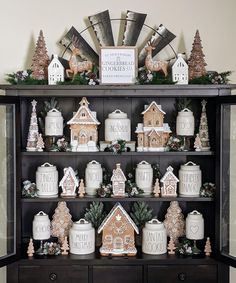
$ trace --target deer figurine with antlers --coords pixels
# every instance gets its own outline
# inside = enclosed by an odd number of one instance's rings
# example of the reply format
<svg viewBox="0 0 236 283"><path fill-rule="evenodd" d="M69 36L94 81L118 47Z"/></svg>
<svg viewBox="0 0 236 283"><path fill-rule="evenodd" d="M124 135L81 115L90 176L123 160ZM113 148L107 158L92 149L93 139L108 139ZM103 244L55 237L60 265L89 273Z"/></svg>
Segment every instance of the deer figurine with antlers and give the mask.
<svg viewBox="0 0 236 283"><path fill-rule="evenodd" d="M77 56L80 55L81 55L79 48L76 47L78 41L73 38L72 40L73 46L72 52L71 56L69 60L69 69L66 69L66 73L67 77L70 77L70 74L73 74L73 80L75 76L79 73L81 73L87 71L89 72L92 71L93 64L91 61L87 60L83 61L79 61Z"/></svg>
<svg viewBox="0 0 236 283"><path fill-rule="evenodd" d="M156 48L152 46L150 42L149 42L147 47L144 49L147 51L147 55L145 61L145 66L150 72L154 72L163 71L163 72L165 76L166 77L168 73L167 70L168 66L168 62L166 61L161 61L153 60L152 55L152 50L153 50Z"/></svg>

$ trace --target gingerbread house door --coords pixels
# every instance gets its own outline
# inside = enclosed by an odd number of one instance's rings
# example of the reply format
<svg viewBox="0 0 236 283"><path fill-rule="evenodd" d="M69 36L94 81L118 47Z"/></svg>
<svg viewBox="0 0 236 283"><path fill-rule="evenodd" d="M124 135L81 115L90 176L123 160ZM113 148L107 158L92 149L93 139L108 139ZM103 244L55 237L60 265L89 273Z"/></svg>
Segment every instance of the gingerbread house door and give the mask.
<svg viewBox="0 0 236 283"><path fill-rule="evenodd" d="M160 147L162 146L161 141L161 137L157 135L153 135L155 136L150 136L150 147L157 148L155 147Z"/></svg>
<svg viewBox="0 0 236 283"><path fill-rule="evenodd" d="M123 251L124 249L124 243L122 238L120 237L115 237L113 241L113 248L114 250L120 252L118 251Z"/></svg>
<svg viewBox="0 0 236 283"><path fill-rule="evenodd" d="M79 144L86 144L87 142L87 136L85 131L81 131L79 135Z"/></svg>

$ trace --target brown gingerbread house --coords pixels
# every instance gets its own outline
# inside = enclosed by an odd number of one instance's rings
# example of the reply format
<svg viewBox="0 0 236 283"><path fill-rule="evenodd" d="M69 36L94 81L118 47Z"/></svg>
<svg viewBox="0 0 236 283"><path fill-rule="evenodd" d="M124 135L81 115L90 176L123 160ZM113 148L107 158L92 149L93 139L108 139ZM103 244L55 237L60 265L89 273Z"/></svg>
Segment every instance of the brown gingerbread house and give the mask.
<svg viewBox="0 0 236 283"><path fill-rule="evenodd" d="M137 251L135 245L135 231L138 235L139 231L138 228L135 224L131 218L119 202L115 204L115 205L107 216L102 223L98 229L98 233L101 233L103 230L102 239L102 245L100 249L100 253L105 256L111 255L120 256L125 255L132 256L136 255Z"/></svg>

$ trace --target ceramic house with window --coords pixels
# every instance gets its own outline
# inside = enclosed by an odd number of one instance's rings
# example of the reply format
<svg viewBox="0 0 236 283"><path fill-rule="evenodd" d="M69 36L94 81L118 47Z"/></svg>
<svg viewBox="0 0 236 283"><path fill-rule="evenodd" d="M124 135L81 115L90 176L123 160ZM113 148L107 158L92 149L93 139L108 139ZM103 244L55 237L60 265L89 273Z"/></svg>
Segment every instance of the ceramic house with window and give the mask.
<svg viewBox="0 0 236 283"><path fill-rule="evenodd" d="M135 245L135 231L138 235L139 231L138 228L125 210L120 203L116 203L110 212L104 220L98 229L98 233L103 232L102 237L102 245L100 249L101 255L106 256L110 255L121 256L126 255L131 256L135 256L137 252Z"/></svg>
<svg viewBox="0 0 236 283"><path fill-rule="evenodd" d="M48 67L48 84L51 85L56 85L58 81L59 82L64 82L64 68L60 61L59 60L57 55L53 55L53 58Z"/></svg>
<svg viewBox="0 0 236 283"><path fill-rule="evenodd" d="M112 196L115 197L124 197L125 195L125 183L127 179L126 179L125 175L122 170L120 166L120 164L116 164L116 169L113 170L113 174L111 178L112 186L112 192L113 192Z"/></svg>
<svg viewBox="0 0 236 283"><path fill-rule="evenodd" d="M62 189L61 197L75 197L76 195L76 188L78 187L79 183L79 182L74 171L71 167L67 167L69 168L64 168L64 175L59 184L59 185Z"/></svg>
<svg viewBox="0 0 236 283"><path fill-rule="evenodd" d="M88 100L84 97L83 97L79 104L80 104L80 106L78 110L74 115L72 119L67 122L68 125L70 125L71 135L71 145L72 151L78 152L85 151L90 151L94 152L98 150L97 144L98 138L97 126L101 123L97 120L96 116L96 112L90 110L88 106L89 104Z"/></svg>
<svg viewBox="0 0 236 283"><path fill-rule="evenodd" d="M161 179L160 182L162 183L161 192L161 196L164 197L176 197L177 195L177 184L179 181L179 179L175 176L173 172L173 169L170 165L167 169L166 173L164 175Z"/></svg>
<svg viewBox="0 0 236 283"><path fill-rule="evenodd" d="M178 57L174 64L173 63L172 70L172 78L173 82L176 82L176 84L188 84L188 66L183 57L183 54L178 54Z"/></svg>
<svg viewBox="0 0 236 283"><path fill-rule="evenodd" d="M145 109L142 113L143 117L143 123L138 123L135 133L137 134L137 138L138 142L137 151L164 151L171 132L168 124L164 122L164 116L166 113L162 110L161 105L156 105L158 104L154 101L149 105L145 105Z"/></svg>

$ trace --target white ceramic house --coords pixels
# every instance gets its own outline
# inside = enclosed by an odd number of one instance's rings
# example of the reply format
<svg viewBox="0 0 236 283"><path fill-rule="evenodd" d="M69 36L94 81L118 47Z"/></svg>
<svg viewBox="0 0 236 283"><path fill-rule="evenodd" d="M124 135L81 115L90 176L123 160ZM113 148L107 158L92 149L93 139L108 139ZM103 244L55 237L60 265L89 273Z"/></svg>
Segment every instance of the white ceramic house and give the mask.
<svg viewBox="0 0 236 283"><path fill-rule="evenodd" d="M48 67L48 84L51 85L56 85L58 81L59 82L64 82L64 68L60 61L59 62L58 55L53 55L53 58Z"/></svg>
<svg viewBox="0 0 236 283"><path fill-rule="evenodd" d="M176 82L176 84L188 84L188 66L184 59L182 54L178 54L178 57L174 64L173 63L172 70L172 78L173 82Z"/></svg>
<svg viewBox="0 0 236 283"><path fill-rule="evenodd" d="M76 195L76 188L78 187L79 183L79 182L74 171L71 167L67 167L69 168L64 168L64 175L59 184L59 185L62 189L61 197L75 197Z"/></svg>
<svg viewBox="0 0 236 283"><path fill-rule="evenodd" d="M125 195L125 183L127 179L126 178L120 166L120 164L116 164L116 169L113 170L113 174L111 178L112 185L113 197L124 197Z"/></svg>
<svg viewBox="0 0 236 283"><path fill-rule="evenodd" d="M175 176L173 172L173 168L170 166L169 166L165 174L160 181L162 183L161 192L161 196L163 197L167 196L176 197L177 195L177 184L179 181L179 179Z"/></svg>

